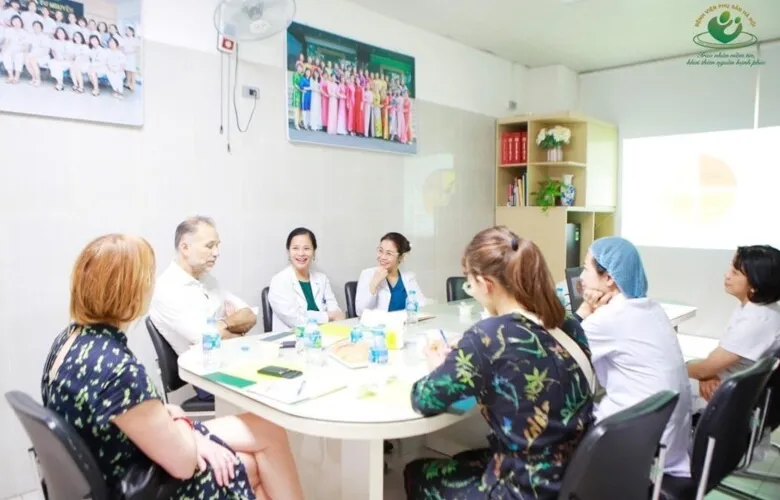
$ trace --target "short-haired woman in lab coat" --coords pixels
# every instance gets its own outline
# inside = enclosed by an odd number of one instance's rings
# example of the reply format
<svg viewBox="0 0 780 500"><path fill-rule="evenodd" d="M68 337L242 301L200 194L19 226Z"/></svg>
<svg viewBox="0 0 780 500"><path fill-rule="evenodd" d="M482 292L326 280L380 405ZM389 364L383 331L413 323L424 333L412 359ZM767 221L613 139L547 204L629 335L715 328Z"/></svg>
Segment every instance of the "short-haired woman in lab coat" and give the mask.
<svg viewBox="0 0 780 500"><path fill-rule="evenodd" d="M289 233L286 244L290 265L278 273L272 278L269 289L269 302L273 311L273 332L286 331L305 324L309 317L315 317L320 324L345 319L345 315L339 307L328 278L324 273L312 269L318 242L313 232L306 228L299 227Z"/></svg>
<svg viewBox="0 0 780 500"><path fill-rule="evenodd" d="M377 249L377 262L380 266L365 269L361 272L357 286L356 301L356 312L359 317L367 309L375 309L389 311L405 310L408 292L415 291L419 306L424 306L426 301L413 272L401 272L399 268L405 257L411 250L411 245L408 239L400 233L390 232L383 236Z"/></svg>
<svg viewBox="0 0 780 500"><path fill-rule="evenodd" d="M594 415L598 421L627 408L661 391L672 391L680 394L679 400L663 434L662 443L666 445L665 473L676 477L690 477L690 463L688 445L691 429L691 391L684 360L673 326L661 305L647 297L648 284L639 252L631 242L618 236L597 239L589 249L581 277L584 300L577 313L591 349L591 357L597 377L607 393L594 407Z"/></svg>
<svg viewBox="0 0 780 500"><path fill-rule="evenodd" d="M697 397L694 403L694 412L703 409L722 380L735 373L749 368L752 364L780 348L780 254L780 250L768 245L739 246L724 278L724 288L727 293L735 297L739 303L735 309L717 348L705 359L687 364L688 375L694 380L693 388Z"/></svg>

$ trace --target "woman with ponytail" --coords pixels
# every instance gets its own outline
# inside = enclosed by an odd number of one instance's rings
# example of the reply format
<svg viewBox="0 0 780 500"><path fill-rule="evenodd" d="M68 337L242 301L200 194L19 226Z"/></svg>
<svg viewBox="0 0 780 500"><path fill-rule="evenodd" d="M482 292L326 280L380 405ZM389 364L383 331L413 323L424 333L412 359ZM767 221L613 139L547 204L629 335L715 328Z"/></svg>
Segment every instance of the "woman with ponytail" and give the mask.
<svg viewBox="0 0 780 500"><path fill-rule="evenodd" d="M495 227L478 233L465 250L461 265L468 280L463 288L493 315L475 324L452 349L442 344L432 344L425 350L431 373L417 381L412 388L411 398L414 409L425 416L442 413L459 401L475 398L492 432L488 439L489 449L466 452L444 460L421 459L409 463L405 470L405 484L408 498L509 499L557 499L566 467L580 441L591 425L593 377L588 348L581 328L575 320L565 317L565 311L557 298L551 273L538 247L503 227Z"/></svg>

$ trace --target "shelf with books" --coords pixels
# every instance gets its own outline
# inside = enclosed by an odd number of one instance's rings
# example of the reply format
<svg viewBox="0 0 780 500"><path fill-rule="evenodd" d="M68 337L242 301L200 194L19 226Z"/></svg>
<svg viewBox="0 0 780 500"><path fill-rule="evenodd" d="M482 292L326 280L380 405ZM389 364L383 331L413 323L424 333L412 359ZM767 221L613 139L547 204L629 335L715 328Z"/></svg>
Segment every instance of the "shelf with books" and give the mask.
<svg viewBox="0 0 780 500"><path fill-rule="evenodd" d="M614 214L617 202L617 176L618 142L617 128L613 125L571 113L562 113L553 115L534 115L502 118L497 121L496 210L496 223L506 225L516 232L535 241L543 251L556 278L562 279L566 258L565 234L567 224L580 224L581 252L586 251L593 239L614 233ZM548 179L564 183L568 182L574 189L574 197L571 206L539 207L535 195ZM565 144L549 139L541 145L536 142L551 134L539 134L543 130L550 130L561 126L569 131L558 128L552 139L568 139ZM512 152L512 140L519 140L520 160L504 153L506 147ZM552 143L561 147L553 156L542 146L550 147Z"/></svg>

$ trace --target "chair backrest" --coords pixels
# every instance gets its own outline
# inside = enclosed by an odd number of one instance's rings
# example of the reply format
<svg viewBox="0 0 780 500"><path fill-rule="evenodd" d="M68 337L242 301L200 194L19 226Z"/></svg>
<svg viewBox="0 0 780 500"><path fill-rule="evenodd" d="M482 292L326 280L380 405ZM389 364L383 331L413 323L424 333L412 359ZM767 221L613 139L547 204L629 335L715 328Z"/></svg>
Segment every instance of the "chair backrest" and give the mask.
<svg viewBox="0 0 780 500"><path fill-rule="evenodd" d="M19 391L12 391L5 394L6 399L21 423L31 441L39 462L46 488L48 500L76 500L86 498L94 500L105 500L109 498L107 487L95 458L81 437L61 416L37 403L28 395Z"/></svg>
<svg viewBox="0 0 780 500"><path fill-rule="evenodd" d="M462 277L451 277L447 278L446 283L446 290L447 302L452 302L454 301L468 299L469 297L463 289L463 286L466 281L466 278L461 276Z"/></svg>
<svg viewBox="0 0 780 500"><path fill-rule="evenodd" d="M558 500L602 500L607 498L624 499L647 498L650 471L664 430L679 398L679 394L669 391L662 391L636 404L601 421L588 431L577 448L565 472Z"/></svg>
<svg viewBox="0 0 780 500"><path fill-rule="evenodd" d="M582 294L579 282L580 277L583 271L583 267L578 267L576 268L569 268L565 270L566 279L570 302L571 311L575 313L584 300Z"/></svg>
<svg viewBox="0 0 780 500"><path fill-rule="evenodd" d="M177 390L187 384L179 377L178 370L178 356L166 339L162 336L157 328L153 323L150 317L147 316L145 320L146 327L157 355L157 361L164 390L166 394Z"/></svg>
<svg viewBox="0 0 780 500"><path fill-rule="evenodd" d="M350 281L345 283L345 293L347 310L346 314L347 318L353 318L357 317L356 308L356 296L358 281Z"/></svg>
<svg viewBox="0 0 780 500"><path fill-rule="evenodd" d="M271 332L273 328L273 312L268 298L270 287L264 287L261 292L261 302L263 317L263 322L264 332Z"/></svg>
<svg viewBox="0 0 780 500"><path fill-rule="evenodd" d="M780 366L774 370L767 383L766 389L761 401L766 395L766 390L771 389L769 404L764 421L764 428L768 433L780 427ZM769 355L780 361L780 347L774 352Z"/></svg>
<svg viewBox="0 0 780 500"><path fill-rule="evenodd" d="M768 357L757 362L751 367L724 380L716 390L698 422L694 436L691 466L692 477L698 484L703 475L709 439L715 438L715 447L711 460L705 493L719 484L725 477L734 472L748 449L752 418L754 412L759 403L760 397L777 363L776 359Z"/></svg>

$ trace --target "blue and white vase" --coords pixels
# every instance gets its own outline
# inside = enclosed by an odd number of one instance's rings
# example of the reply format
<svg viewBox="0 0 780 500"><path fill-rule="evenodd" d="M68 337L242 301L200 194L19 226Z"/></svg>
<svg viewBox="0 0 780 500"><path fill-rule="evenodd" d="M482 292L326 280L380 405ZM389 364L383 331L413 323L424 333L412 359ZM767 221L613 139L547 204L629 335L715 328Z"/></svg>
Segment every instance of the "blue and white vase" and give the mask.
<svg viewBox="0 0 780 500"><path fill-rule="evenodd" d="M563 180L561 190L561 202L563 206L573 206L576 194L576 190L573 184L573 175L563 175Z"/></svg>

